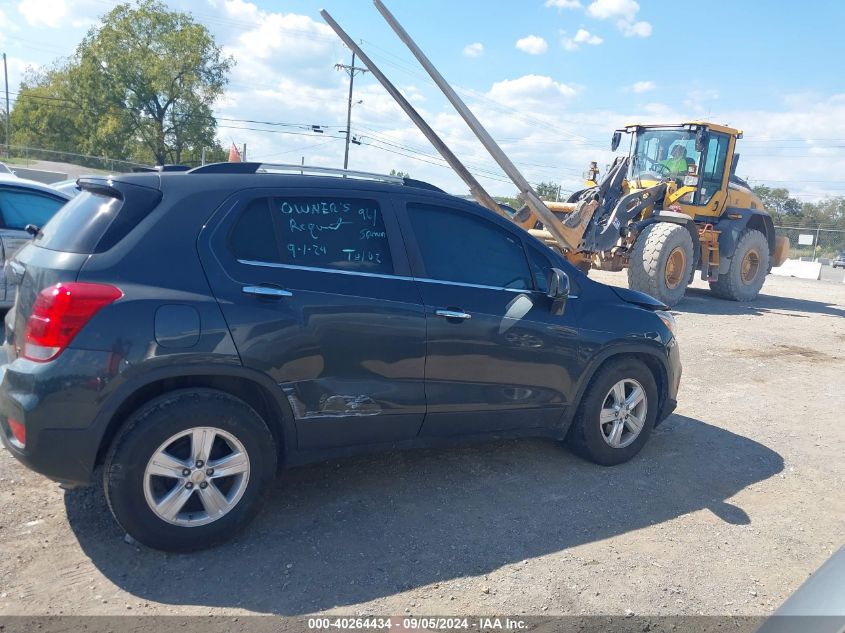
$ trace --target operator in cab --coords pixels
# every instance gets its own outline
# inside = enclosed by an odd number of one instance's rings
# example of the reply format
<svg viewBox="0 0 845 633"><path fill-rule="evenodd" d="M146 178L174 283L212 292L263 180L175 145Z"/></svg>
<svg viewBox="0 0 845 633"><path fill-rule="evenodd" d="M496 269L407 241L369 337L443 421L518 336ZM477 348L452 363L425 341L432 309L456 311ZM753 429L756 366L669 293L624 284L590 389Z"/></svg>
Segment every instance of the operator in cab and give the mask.
<svg viewBox="0 0 845 633"><path fill-rule="evenodd" d="M671 176L676 178L687 174L688 170L688 165L686 153L686 149L682 144L677 144L672 147L670 157L659 162L670 172Z"/></svg>

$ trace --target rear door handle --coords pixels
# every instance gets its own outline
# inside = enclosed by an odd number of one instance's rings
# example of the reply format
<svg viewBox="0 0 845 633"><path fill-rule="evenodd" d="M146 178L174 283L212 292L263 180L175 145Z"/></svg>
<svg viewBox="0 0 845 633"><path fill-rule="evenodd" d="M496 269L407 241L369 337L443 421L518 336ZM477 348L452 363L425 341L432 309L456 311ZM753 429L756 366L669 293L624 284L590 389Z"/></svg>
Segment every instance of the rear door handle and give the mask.
<svg viewBox="0 0 845 633"><path fill-rule="evenodd" d="M434 315L446 318L463 319L471 319L471 314L459 310L437 309Z"/></svg>
<svg viewBox="0 0 845 633"><path fill-rule="evenodd" d="M293 296L292 292L280 288L269 286L262 286L245 286L241 289L243 293L259 296L268 297L289 297Z"/></svg>

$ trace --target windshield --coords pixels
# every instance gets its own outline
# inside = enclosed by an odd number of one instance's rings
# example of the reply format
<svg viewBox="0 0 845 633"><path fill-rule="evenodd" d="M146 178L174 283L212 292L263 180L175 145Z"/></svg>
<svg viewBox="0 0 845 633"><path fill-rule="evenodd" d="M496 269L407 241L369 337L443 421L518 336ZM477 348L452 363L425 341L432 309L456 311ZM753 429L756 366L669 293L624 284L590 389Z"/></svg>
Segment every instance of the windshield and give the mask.
<svg viewBox="0 0 845 633"><path fill-rule="evenodd" d="M633 161L631 167L631 177L637 180L660 180L664 178L682 178L689 173L696 173L699 165L700 153L695 150L695 132L686 130L671 129L673 130L644 130L637 135Z"/></svg>

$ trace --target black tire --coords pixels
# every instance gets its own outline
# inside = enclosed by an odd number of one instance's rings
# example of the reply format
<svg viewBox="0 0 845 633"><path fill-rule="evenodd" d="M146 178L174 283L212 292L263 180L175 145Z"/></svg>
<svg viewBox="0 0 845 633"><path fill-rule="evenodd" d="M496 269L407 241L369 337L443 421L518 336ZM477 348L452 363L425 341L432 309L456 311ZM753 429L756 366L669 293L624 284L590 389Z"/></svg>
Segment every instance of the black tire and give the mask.
<svg viewBox="0 0 845 633"><path fill-rule="evenodd" d="M588 261L578 261L575 265L577 269L586 275L588 275L592 267L592 263Z"/></svg>
<svg viewBox="0 0 845 633"><path fill-rule="evenodd" d="M115 519L128 534L141 543L155 549L177 552L197 550L214 546L230 538L250 521L260 508L275 476L278 453L274 439L263 419L246 403L228 394L210 389L185 389L167 393L147 403L132 414L113 442L107 456L103 476L105 496ZM168 439L181 432L198 427L210 427L221 430L240 443L248 459L248 471L241 487L241 479L234 478L241 492L233 507L220 517L202 525L177 525L166 521L153 511L145 495L145 470L150 459ZM156 478L155 484L182 490L176 480ZM189 503L204 506L197 487ZM218 436L211 451L221 451L222 436ZM203 488L219 487L209 479ZM229 483L225 477L217 481L224 487ZM225 455L226 443L222 447Z"/></svg>
<svg viewBox="0 0 845 633"><path fill-rule="evenodd" d="M717 281L710 282L711 291L717 296L721 298L738 301L752 301L757 297L762 287L769 269L769 260L770 256L768 240L763 233L757 230L746 230L741 236L734 251L728 271L724 274L720 274ZM753 258L753 253L757 254L756 263L751 264L756 272L752 275L748 268L743 271L744 265L749 265L745 258Z"/></svg>
<svg viewBox="0 0 845 633"><path fill-rule="evenodd" d="M646 365L632 357L616 360L612 360L603 365L592 379L582 398L567 437L568 444L575 453L592 462L606 466L617 465L628 461L640 451L648 439L654 426L659 406L657 386L653 375ZM605 431L611 423L602 425L600 416L614 385L624 380L635 381L641 385L645 393L646 406L643 427L629 445L619 448L612 447L605 438Z"/></svg>
<svg viewBox="0 0 845 633"><path fill-rule="evenodd" d="M657 222L646 227L637 238L629 260L628 273L629 288L648 294L670 306L677 304L683 297L692 274L694 261L693 242L689 232L685 226L668 222ZM667 268L671 260L673 264L671 275ZM678 257L684 258L678 265Z"/></svg>

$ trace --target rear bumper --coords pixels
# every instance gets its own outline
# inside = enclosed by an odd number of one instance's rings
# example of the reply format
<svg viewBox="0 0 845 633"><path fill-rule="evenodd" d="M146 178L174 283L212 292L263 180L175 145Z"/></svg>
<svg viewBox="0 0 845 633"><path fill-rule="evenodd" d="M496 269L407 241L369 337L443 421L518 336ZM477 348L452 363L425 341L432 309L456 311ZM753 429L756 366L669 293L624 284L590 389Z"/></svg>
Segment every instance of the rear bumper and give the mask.
<svg viewBox="0 0 845 633"><path fill-rule="evenodd" d="M32 470L67 485L83 485L90 482L103 430L91 423L97 418L98 401L103 385L102 371L94 368L106 368L110 354L106 353L68 349L57 360L49 363L36 363L20 358L7 365L0 366L0 439L10 454ZM26 430L26 444L22 448L11 442L11 433L8 423L10 417L22 423Z"/></svg>

